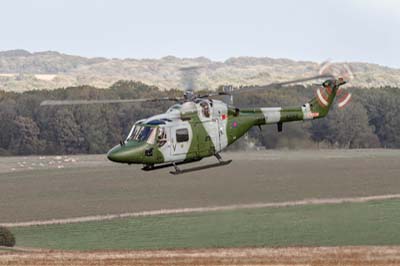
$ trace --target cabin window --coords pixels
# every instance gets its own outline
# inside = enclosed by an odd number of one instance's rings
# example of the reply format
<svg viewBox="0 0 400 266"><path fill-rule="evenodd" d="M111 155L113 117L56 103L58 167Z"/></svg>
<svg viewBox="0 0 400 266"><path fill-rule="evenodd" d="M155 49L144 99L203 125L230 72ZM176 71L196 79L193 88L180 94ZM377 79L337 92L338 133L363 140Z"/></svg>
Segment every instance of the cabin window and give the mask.
<svg viewBox="0 0 400 266"><path fill-rule="evenodd" d="M180 128L182 129L177 129L176 132L176 139L178 143L181 142L185 142L189 140L189 136L188 129L186 128Z"/></svg>

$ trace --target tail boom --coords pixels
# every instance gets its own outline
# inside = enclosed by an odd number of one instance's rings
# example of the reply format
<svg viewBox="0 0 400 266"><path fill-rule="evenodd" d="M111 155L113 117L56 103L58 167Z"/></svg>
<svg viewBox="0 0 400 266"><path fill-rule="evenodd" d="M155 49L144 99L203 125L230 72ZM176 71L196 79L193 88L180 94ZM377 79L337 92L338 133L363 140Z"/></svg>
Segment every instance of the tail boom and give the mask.
<svg viewBox="0 0 400 266"><path fill-rule="evenodd" d="M322 88L318 89L314 98L301 106L293 107L271 107L247 109L242 109L233 117L229 117L229 122L232 126L228 130L228 140L229 144L235 141L252 127L268 124L278 124L278 131L282 131L282 124L287 122L311 120L324 117L328 114L336 95L338 88L346 82L340 79L338 80L328 80L324 82Z"/></svg>

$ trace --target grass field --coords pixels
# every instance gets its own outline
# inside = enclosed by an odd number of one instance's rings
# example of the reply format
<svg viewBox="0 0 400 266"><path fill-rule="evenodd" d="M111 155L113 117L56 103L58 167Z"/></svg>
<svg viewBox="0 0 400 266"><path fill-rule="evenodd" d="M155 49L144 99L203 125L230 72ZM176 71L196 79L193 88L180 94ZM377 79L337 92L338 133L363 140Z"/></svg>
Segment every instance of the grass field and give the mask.
<svg viewBox="0 0 400 266"><path fill-rule="evenodd" d="M235 204L248 204L260 202L277 202L299 200L313 198L334 198L394 194L400 192L400 150L331 150L327 151L270 151L227 153L223 157L233 159L233 163L228 166L175 176L168 174L169 168L151 172L142 172L140 166L115 164L107 161L104 155L63 157L59 156L47 157L3 157L0 163L0 223L74 217L103 214L115 214L151 210L213 206L221 206ZM199 163L215 162L212 158Z"/></svg>
<svg viewBox="0 0 400 266"><path fill-rule="evenodd" d="M268 208L175 215L129 218L98 222L89 222L74 224L39 226L11 229L16 236L18 246L70 250L100 250L147 249L202 248L228 247L301 246L332 246L355 245L400 245L400 200L387 200L361 203L350 203L327 205L296 206L281 208Z"/></svg>

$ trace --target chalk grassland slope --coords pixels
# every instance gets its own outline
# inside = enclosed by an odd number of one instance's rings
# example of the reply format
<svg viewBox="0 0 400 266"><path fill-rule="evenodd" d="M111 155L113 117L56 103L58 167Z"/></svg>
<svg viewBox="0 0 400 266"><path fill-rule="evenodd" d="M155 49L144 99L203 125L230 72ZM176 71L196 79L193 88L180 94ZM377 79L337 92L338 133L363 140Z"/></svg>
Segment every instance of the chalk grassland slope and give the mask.
<svg viewBox="0 0 400 266"><path fill-rule="evenodd" d="M309 205L278 208L268 208L168 215L128 218L97 222L88 222L69 224L11 228L18 241L18 245L39 248L70 250L102 250L145 249L208 248L223 247L310 246L376 245L400 245L400 211L400 199L374 201L359 203L346 203L330 205Z"/></svg>
<svg viewBox="0 0 400 266"><path fill-rule="evenodd" d="M348 151L299 151L295 152L271 151L227 153L222 156L233 159L233 163L228 166L175 176L169 174L169 168L151 172L142 172L139 166L128 166L108 162L104 156L45 157L20 157L2 158L0 178L0 223L64 218L166 209L186 208L276 202L294 201L313 198L321 199L396 194L400 192L400 150L356 150ZM215 162L214 157L201 162L205 164ZM15 172L9 169L16 167ZM64 168L58 169L61 164Z"/></svg>
<svg viewBox="0 0 400 266"><path fill-rule="evenodd" d="M203 57L195 58L178 58L170 56L159 59L122 59L88 58L63 54L56 52L47 52L31 53L21 50L0 52L0 89L15 91L22 91L36 89L50 89L80 85L91 85L99 87L108 87L120 79L141 81L151 85L155 85L163 89L180 88L185 87L181 80L180 68L190 66L200 66L198 78L195 83L195 89L213 88L225 84L238 85L259 85L291 79L297 77L308 76L317 74L320 67L318 63L306 61L295 61L287 59L276 59L265 57L261 58L249 57L230 58L223 62L213 61ZM354 86L366 87L393 86L400 87L400 70L367 63L354 63L350 64L356 76L352 82Z"/></svg>

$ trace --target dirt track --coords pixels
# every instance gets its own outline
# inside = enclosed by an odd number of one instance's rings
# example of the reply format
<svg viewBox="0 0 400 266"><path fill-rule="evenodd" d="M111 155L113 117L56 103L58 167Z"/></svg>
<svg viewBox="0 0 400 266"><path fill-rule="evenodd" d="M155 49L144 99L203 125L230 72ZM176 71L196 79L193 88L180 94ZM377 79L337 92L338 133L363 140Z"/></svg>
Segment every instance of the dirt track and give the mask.
<svg viewBox="0 0 400 266"><path fill-rule="evenodd" d="M400 247L374 246L367 247L301 247L279 248L252 248L228 249L173 250L149 251L127 251L93 252L66 252L52 251L25 253L14 253L10 252L3 254L0 253L0 265L112 265L229 265L312 265L316 266L347 265L351 266L360 265L366 266L371 265L400 265Z"/></svg>

